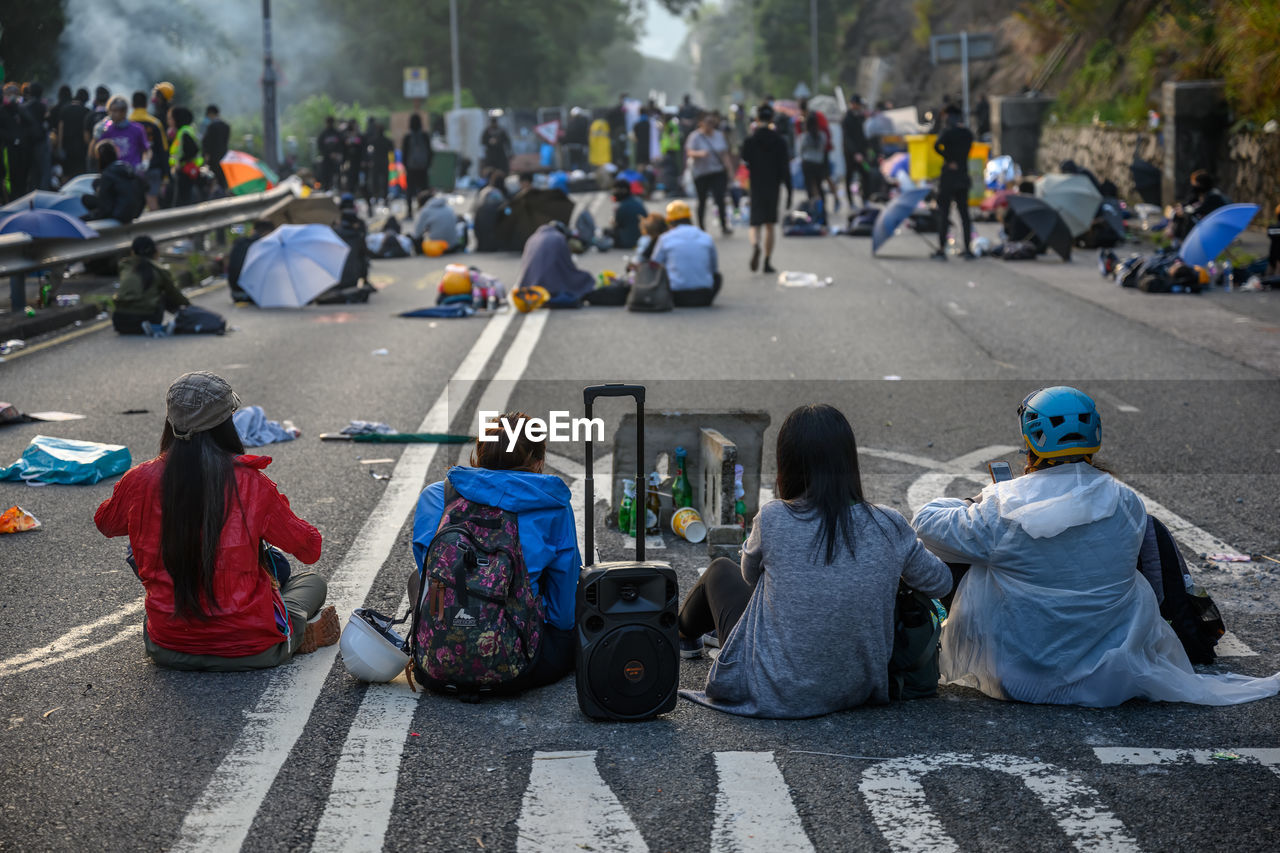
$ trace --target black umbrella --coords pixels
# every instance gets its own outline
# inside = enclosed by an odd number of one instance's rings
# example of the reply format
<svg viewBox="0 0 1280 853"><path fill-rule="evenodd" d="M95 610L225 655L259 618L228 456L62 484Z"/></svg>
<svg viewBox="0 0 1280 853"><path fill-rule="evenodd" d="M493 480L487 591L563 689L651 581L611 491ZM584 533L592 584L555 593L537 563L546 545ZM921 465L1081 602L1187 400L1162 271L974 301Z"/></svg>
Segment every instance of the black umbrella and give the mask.
<svg viewBox="0 0 1280 853"><path fill-rule="evenodd" d="M1073 240L1070 229L1062 219L1059 213L1041 199L1028 195L1010 194L1007 199L1011 210L1016 214L1019 220L1027 226L1041 243L1057 252L1064 261L1069 261Z"/></svg>
<svg viewBox="0 0 1280 853"><path fill-rule="evenodd" d="M1145 203L1161 206L1162 190L1162 173L1160 168L1149 162L1135 157L1130 168L1136 191Z"/></svg>
<svg viewBox="0 0 1280 853"><path fill-rule="evenodd" d="M1113 229L1118 239L1123 239L1125 232L1125 225L1118 200L1114 198L1104 198L1098 209L1098 214L1109 228Z"/></svg>

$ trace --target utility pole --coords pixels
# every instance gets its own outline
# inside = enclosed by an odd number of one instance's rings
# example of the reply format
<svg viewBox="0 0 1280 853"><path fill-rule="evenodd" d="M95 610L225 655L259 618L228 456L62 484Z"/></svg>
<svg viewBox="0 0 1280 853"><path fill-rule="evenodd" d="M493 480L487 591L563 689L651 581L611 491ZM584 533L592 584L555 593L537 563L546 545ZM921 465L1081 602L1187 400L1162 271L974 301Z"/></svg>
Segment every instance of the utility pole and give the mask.
<svg viewBox="0 0 1280 853"><path fill-rule="evenodd" d="M279 168L278 107L276 93L276 74L273 62L272 49L270 0L263 0L262 5L263 23L264 69L262 81L263 93L263 153L265 162L274 169Z"/></svg>
<svg viewBox="0 0 1280 853"><path fill-rule="evenodd" d="M461 109L461 91L457 5L457 0L450 0L450 27L451 49L451 71L453 95L453 110Z"/></svg>
<svg viewBox="0 0 1280 853"><path fill-rule="evenodd" d="M819 91L819 60L818 37L818 19L817 0L810 0L811 57L811 68L812 78L811 89L813 94L817 95Z"/></svg>

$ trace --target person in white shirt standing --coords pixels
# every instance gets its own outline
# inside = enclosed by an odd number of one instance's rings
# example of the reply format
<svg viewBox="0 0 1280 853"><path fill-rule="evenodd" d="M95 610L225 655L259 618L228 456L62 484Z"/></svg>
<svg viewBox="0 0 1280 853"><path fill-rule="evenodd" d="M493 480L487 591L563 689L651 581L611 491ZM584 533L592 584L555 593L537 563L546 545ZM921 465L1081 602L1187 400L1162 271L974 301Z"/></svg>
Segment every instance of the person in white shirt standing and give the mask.
<svg viewBox="0 0 1280 853"><path fill-rule="evenodd" d="M704 114L697 129L686 139L686 150L698 200L698 225L705 231L706 226L705 217L707 197L712 194L718 208L722 233L728 237L732 232L728 225L726 199L729 150L727 139L719 127L719 115L713 112Z"/></svg>

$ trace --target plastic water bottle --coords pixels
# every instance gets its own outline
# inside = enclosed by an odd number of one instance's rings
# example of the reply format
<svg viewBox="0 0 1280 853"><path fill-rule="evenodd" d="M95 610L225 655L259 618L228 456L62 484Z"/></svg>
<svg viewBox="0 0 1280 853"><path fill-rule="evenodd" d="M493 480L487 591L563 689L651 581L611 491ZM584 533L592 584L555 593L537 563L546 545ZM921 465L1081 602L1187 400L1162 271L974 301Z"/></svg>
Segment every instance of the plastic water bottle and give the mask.
<svg viewBox="0 0 1280 853"><path fill-rule="evenodd" d="M1233 264L1229 260L1224 262L1222 270L1223 282L1223 286L1226 291L1233 291Z"/></svg>

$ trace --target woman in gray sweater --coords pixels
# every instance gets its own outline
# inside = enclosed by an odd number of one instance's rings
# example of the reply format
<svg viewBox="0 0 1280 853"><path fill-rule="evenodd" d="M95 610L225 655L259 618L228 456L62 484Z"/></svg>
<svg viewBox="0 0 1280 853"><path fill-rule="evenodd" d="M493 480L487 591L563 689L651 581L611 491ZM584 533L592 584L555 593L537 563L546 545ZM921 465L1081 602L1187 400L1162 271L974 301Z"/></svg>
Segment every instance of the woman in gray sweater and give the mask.
<svg viewBox="0 0 1280 853"><path fill-rule="evenodd" d="M738 565L723 558L712 563L685 600L678 619L684 656L699 655L703 635L714 630L724 643L703 691L681 691L687 699L730 713L767 718L801 718L821 715L867 703L888 703L888 665L893 643L893 615L899 579L932 598L946 594L952 586L948 567L925 549L906 520L896 511L863 500L854 434L845 416L829 405L808 405L791 412L777 435L777 499L762 505Z"/></svg>

